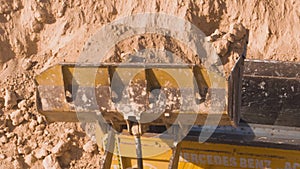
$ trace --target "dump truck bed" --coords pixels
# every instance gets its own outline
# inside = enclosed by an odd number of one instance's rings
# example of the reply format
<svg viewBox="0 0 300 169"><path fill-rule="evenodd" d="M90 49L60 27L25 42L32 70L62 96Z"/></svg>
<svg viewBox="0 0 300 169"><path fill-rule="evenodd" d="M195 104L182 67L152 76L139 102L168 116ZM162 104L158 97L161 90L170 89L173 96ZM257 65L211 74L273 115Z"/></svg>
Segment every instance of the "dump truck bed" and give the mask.
<svg viewBox="0 0 300 169"><path fill-rule="evenodd" d="M248 123L289 126L296 127L300 127L300 63L290 62L271 61L249 60L245 60L245 66L243 78L242 96L241 115L242 120Z"/></svg>

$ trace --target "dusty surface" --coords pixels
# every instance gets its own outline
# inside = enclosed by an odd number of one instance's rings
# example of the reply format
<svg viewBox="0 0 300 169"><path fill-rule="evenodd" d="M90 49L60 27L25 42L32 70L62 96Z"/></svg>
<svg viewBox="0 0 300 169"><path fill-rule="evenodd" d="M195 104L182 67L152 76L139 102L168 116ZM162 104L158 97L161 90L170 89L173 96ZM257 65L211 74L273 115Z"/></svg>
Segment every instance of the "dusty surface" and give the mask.
<svg viewBox="0 0 300 169"><path fill-rule="evenodd" d="M36 111L33 77L44 68L62 61L74 62L79 55L85 42L97 29L115 19L132 14L144 12L162 12L189 20L206 34L214 44L223 61L230 63L240 51L243 42L238 41L246 34L244 28L249 32L249 41L247 53L248 58L281 60L290 61L300 61L300 43L300 1L296 0L248 1L244 0L235 2L222 0L182 1L136 1L132 0L126 1L95 1L81 0L77 1L17 0L0 0L0 108L0 166L6 168L52 168L95 168L101 158L98 152L91 143L78 124L68 123L58 123L48 124ZM185 47L174 40L167 41L165 37L158 37L154 35L146 35L142 37L133 37L132 43L120 43L114 50L116 55L115 61L122 61L122 53L155 46L165 46L171 50L184 55L191 61L197 62Z"/></svg>

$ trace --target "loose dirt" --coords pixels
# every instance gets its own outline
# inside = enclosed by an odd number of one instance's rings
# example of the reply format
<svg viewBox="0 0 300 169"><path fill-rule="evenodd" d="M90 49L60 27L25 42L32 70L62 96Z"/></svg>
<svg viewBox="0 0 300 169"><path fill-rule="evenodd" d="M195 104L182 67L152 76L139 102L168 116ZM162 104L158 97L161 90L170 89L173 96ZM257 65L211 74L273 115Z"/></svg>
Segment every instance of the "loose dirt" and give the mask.
<svg viewBox="0 0 300 169"><path fill-rule="evenodd" d="M207 40L212 42L227 72L229 72L235 60L243 51L243 46L248 38L247 58L260 59L267 59L299 62L300 58L300 1L296 0L247 1L211 0L191 1L181 0L168 2L163 0L151 1L131 0L125 1L107 0L103 1L83 0L71 1L59 0L0 0L0 135L0 168L85 168L97 168L101 158L101 154L96 146L85 133L78 123L55 123L49 124L37 111L35 107L35 92L34 77L43 70L52 65L62 62L76 62L86 41L102 26L116 19L133 14L147 12L161 12L188 20L204 32L207 36ZM165 48L179 56L187 63L200 63L195 54L189 51L187 47L174 39L147 33L146 35L136 36L121 42L111 49L111 55L107 57L107 62L121 62L128 59L128 54L147 48Z"/></svg>

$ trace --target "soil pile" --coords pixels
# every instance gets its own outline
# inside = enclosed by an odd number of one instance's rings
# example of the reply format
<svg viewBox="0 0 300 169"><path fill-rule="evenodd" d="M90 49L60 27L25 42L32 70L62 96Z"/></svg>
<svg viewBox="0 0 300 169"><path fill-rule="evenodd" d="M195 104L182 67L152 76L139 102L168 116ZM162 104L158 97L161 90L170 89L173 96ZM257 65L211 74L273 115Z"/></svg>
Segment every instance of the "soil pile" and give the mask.
<svg viewBox="0 0 300 169"><path fill-rule="evenodd" d="M192 1L182 0L166 2L162 0L154 1L129 0L125 1L107 0L103 1L83 0L74 1L56 0L52 1L42 0L0 0L0 128L0 165L4 168L51 168L52 165L56 168L95 168L99 163L101 156L96 147L85 134L78 123L58 123L48 124L42 116L38 114L35 108L35 86L33 80L35 75L51 65L61 62L75 62L79 56L84 44L88 38L104 25L116 19L133 14L147 12L160 12L186 19L203 31L215 47L223 63L234 63L234 59L242 52L242 47L245 43L245 36L248 35L248 42L247 58L293 61L300 61L300 43L300 1L296 0L248 1L210 0ZM184 45L164 37L153 35L145 35L131 38L116 45L114 52L114 57L110 57L110 61L122 62L122 58L126 59L127 53L135 52L147 47L162 46L174 51L188 61L196 63L200 61L194 58L194 54L189 52Z"/></svg>

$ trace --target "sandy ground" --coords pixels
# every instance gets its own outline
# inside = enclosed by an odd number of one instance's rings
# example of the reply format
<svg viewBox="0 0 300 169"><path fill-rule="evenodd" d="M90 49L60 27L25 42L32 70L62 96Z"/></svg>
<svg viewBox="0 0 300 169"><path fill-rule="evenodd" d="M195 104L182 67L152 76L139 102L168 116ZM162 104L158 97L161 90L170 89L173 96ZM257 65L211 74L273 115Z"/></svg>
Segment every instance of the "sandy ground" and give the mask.
<svg viewBox="0 0 300 169"><path fill-rule="evenodd" d="M39 73L44 69L59 62L75 62L79 56L86 40L104 25L116 19L138 13L149 12L161 12L188 20L204 32L212 42L224 64L233 63L241 51L247 35L249 41L247 51L247 58L262 59L267 59L299 62L300 58L300 1L296 0L246 1L213 0L189 1L140 1L131 0L125 1L108 0L102 1L83 0L73 1L57 0L53 1L41 0L0 0L0 133L0 168L75 168L96 168L101 158L99 151L95 144L86 136L79 123L56 123L48 124L44 117L37 112L35 106L35 86L33 80L35 75ZM173 39L168 39L162 36L150 35L136 36L121 42L114 47L108 61L120 62L127 56L123 53L129 53L146 48L163 47L181 56L189 62L199 62L189 50L182 44Z"/></svg>

